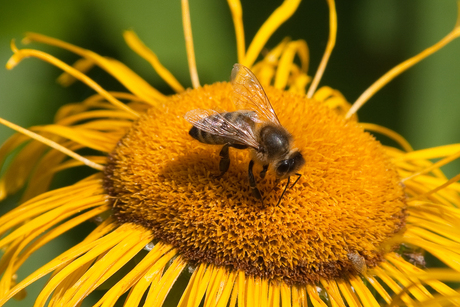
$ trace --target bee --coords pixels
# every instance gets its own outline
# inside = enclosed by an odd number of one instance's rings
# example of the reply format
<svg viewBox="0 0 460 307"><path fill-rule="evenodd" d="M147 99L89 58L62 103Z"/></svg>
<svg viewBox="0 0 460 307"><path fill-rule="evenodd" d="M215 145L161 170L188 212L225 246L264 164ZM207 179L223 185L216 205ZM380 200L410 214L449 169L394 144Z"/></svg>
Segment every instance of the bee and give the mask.
<svg viewBox="0 0 460 307"><path fill-rule="evenodd" d="M193 125L189 132L190 136L199 141L206 144L221 145L219 168L220 172L219 179L226 173L230 165L229 148L242 149L250 149L252 158L249 163L248 172L249 186L253 196L262 201L262 196L257 187L253 171L254 163L261 164L263 168L259 177L264 178L270 166L276 177L276 182L287 178L287 183L279 200L279 204L289 185L291 176L296 175L296 179L292 186L294 186L302 175L297 173L304 165L305 161L301 153L293 144L293 137L281 124L263 88L253 73L246 67L238 63L233 66L231 77L231 81L233 92L232 98L234 103L240 110L231 112L219 112L211 110L196 109L185 113L185 119Z"/></svg>

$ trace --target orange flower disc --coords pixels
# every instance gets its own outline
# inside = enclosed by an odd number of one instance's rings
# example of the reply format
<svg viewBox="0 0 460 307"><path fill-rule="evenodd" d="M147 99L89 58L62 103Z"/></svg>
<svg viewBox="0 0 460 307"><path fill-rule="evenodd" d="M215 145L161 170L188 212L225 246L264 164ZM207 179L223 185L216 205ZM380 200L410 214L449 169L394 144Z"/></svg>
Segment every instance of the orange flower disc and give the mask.
<svg viewBox="0 0 460 307"><path fill-rule="evenodd" d="M219 172L219 153L221 146L203 144L188 136L191 126L183 117L187 111L199 108L232 111L231 86L227 83L217 83L169 97L165 103L149 109L120 141L111 155L105 173L105 187L114 200L114 212L120 223L129 222L140 224L152 230L157 239L175 246L186 260L197 263L210 263L242 270L251 275L282 280L290 284L303 284L315 282L322 278L335 278L361 271L356 264L362 258L368 267L374 267L382 258L385 243L403 227L405 222L405 196L396 169L390 162L382 146L369 133L365 132L352 120L346 120L319 102L269 87L265 90L282 124L293 136L306 161L301 178L294 187L288 189L280 205L276 205L287 181L282 182L275 187L275 176L269 171L263 181L258 175L262 166L255 167L257 185L263 196L263 202L252 198L248 183L249 150L230 149L231 167L221 179L214 178Z"/></svg>

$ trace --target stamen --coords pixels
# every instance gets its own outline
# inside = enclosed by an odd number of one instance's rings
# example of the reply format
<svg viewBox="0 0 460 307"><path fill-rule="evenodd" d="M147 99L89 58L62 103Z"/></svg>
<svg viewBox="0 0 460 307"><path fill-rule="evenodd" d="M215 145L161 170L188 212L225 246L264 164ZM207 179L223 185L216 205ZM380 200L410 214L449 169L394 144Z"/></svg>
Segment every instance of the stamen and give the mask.
<svg viewBox="0 0 460 307"><path fill-rule="evenodd" d="M243 62L245 55L245 39L243 22L242 17L242 11L241 2L238 0L227 0L228 4L230 8L235 29L237 48L237 52L238 62L241 63Z"/></svg>
<svg viewBox="0 0 460 307"><path fill-rule="evenodd" d="M329 36L328 41L325 52L319 66L311 85L307 93L307 98L311 98L314 94L324 72L333 49L335 45L337 32L337 15L334 0L327 0L329 8Z"/></svg>
<svg viewBox="0 0 460 307"><path fill-rule="evenodd" d="M81 162L90 167L100 171L104 170L104 166L93 162L83 157L55 142L44 137L29 130L23 128L4 119L0 117L0 123L14 130L40 142L65 154Z"/></svg>
<svg viewBox="0 0 460 307"><path fill-rule="evenodd" d="M185 38L186 48L189 67L191 78L192 84L195 89L200 87L199 79L197 71L196 60L194 50L192 32L189 5L188 0L181 0L182 8L182 18Z"/></svg>
<svg viewBox="0 0 460 307"><path fill-rule="evenodd" d="M271 36L279 27L282 24L288 19L289 19L296 10L299 4L300 4L300 0L285 0L281 6L277 8L267 20L261 27L255 36L249 47L244 60L240 63L250 68L255 61L268 40Z"/></svg>
<svg viewBox="0 0 460 307"><path fill-rule="evenodd" d="M173 74L162 65L158 59L155 53L144 45L139 39L137 35L132 31L126 31L123 34L126 42L130 48L146 60L151 64L153 68L159 75L172 89L178 93L184 91L184 88L179 82L173 75Z"/></svg>
<svg viewBox="0 0 460 307"><path fill-rule="evenodd" d="M60 68L76 78L86 84L100 94L110 102L119 108L138 117L139 117L139 114L111 95L98 84L90 78L84 74L72 67L52 56L43 52L37 50L27 49L23 49L17 51L8 61L6 65L6 69L12 69L23 59L30 56L38 58L52 64L53 65Z"/></svg>
<svg viewBox="0 0 460 307"><path fill-rule="evenodd" d="M411 67L427 57L432 54L436 52L445 46L456 38L460 36L460 1L457 2L458 7L458 11L457 20L454 29L447 35L437 43L430 47L424 50L415 56L403 62L392 69L385 74L375 82L366 90L365 90L352 106L345 117L348 118L355 113L378 91L392 80Z"/></svg>

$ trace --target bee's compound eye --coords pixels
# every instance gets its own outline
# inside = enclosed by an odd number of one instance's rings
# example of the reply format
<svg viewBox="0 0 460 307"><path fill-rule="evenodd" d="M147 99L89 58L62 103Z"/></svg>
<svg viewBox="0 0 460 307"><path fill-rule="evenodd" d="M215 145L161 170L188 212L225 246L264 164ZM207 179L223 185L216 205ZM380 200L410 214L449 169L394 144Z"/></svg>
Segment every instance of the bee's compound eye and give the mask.
<svg viewBox="0 0 460 307"><path fill-rule="evenodd" d="M286 174L290 169L290 165L289 160L282 160L278 165L276 169L277 174L278 176L282 176Z"/></svg>

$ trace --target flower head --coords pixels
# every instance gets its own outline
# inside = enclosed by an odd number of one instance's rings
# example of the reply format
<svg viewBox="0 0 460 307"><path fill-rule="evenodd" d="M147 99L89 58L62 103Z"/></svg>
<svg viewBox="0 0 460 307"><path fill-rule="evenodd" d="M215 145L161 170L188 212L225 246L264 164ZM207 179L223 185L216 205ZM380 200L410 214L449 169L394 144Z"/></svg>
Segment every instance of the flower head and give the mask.
<svg viewBox="0 0 460 307"><path fill-rule="evenodd" d="M458 225L460 218L459 175L448 180L439 168L460 156L460 145L451 145L416 151L398 134L386 128L357 122L356 111L376 92L399 74L460 35L460 24L440 42L392 69L375 83L351 106L338 90L318 85L335 44L337 24L334 1L329 0L330 32L325 54L315 75L308 75L308 47L304 41L284 40L259 59L261 51L274 31L296 11L299 1L287 0L268 18L246 51L240 2L229 0L237 37L238 62L249 67L256 76L248 86L256 89L236 98L237 88L234 82L222 82L201 86L196 69L188 2L182 0L184 30L193 89L185 89L131 30L124 33L129 46L148 61L177 94L169 96L162 94L120 62L58 40L34 33L27 34L26 42L35 41L67 49L82 57L73 67L39 50L13 48L14 54L6 66L11 69L27 56L42 59L64 70L59 82L67 84L79 79L98 93L80 103L66 105L59 110L54 124L24 129L3 119L0 122L22 133L13 136L2 146L1 158L23 146L0 181L2 197L14 193L29 181L20 205L0 218L0 247L5 248L0 264L0 305L20 293L29 284L49 273L50 279L37 298L36 305L76 306L130 262L134 266L112 286L98 302L97 306L112 306L125 293L127 306L161 306L167 298L181 306L229 306L303 305L376 306L380 304L459 303L460 294L441 281L460 281ZM211 114L206 121L222 121L209 130L203 125L198 127L209 134L225 125L235 126L229 132L254 134L252 143L227 133L233 147L228 154L203 136L193 139L188 132L192 126L183 117L188 111L197 109L235 112L238 98L258 105L266 96L281 124L292 136L292 147L301 152L305 162L294 185L277 174L270 164L251 166L257 155L269 150L262 146L262 129L270 120L248 114L249 127L242 131L234 116ZM51 240L79 224L92 218L98 223L92 232L79 243L20 281L16 281L18 269L31 254ZM85 164L99 172L67 187L48 191L49 182L58 171ZM128 93L108 92L84 74L94 65L106 70L128 89ZM402 149L382 145L366 130L384 134L398 143ZM429 253L443 262L448 268L425 268L424 253ZM180 284L179 279L187 281L179 296ZM222 165L231 161L228 171L218 163ZM254 197L256 187L262 196ZM436 164L429 160L442 157Z"/></svg>

